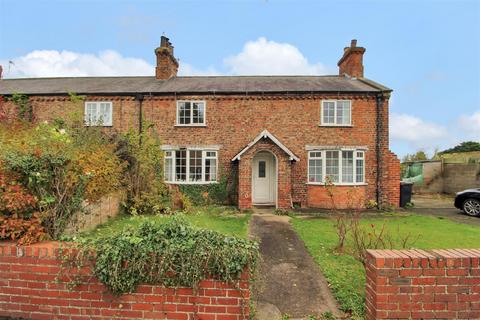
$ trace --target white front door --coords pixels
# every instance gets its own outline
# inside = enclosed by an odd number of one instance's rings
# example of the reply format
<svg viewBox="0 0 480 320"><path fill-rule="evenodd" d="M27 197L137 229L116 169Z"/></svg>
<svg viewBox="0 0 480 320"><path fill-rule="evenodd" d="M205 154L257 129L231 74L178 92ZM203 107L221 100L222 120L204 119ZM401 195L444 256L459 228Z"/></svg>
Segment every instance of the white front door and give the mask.
<svg viewBox="0 0 480 320"><path fill-rule="evenodd" d="M255 156L253 160L252 173L252 184L253 204L275 204L275 190L276 170L275 159L273 155L267 152L260 152Z"/></svg>

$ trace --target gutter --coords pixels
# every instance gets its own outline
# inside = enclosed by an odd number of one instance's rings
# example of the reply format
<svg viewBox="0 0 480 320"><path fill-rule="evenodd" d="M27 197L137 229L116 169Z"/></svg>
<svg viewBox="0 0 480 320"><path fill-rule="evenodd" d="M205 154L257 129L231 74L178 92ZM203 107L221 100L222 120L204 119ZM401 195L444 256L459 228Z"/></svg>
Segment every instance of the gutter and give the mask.
<svg viewBox="0 0 480 320"><path fill-rule="evenodd" d="M380 207L380 191L381 173L382 173L380 161L381 161L381 153L380 149L381 143L381 139L380 135L382 131L382 117L381 117L384 98L382 93L376 95L376 162L377 166L376 175L376 199L377 207Z"/></svg>
<svg viewBox="0 0 480 320"><path fill-rule="evenodd" d="M263 91L225 91L221 92L216 90L210 91L203 91L163 92L142 92L138 91L134 92L75 92L75 94L80 95L103 96L135 96L139 95L158 96L187 95L210 95L214 96L223 95L227 96L232 95L252 95L259 96L268 95L289 96L296 95L329 94L333 95L350 94L361 94L376 95L381 91L377 88L372 90L353 91L351 90L346 91L340 90L336 90L322 91L318 90L312 91L313 90L303 91ZM36 92L34 93L22 93L29 96L68 96L68 92L42 93ZM13 93L0 93L0 95L7 96L13 95Z"/></svg>

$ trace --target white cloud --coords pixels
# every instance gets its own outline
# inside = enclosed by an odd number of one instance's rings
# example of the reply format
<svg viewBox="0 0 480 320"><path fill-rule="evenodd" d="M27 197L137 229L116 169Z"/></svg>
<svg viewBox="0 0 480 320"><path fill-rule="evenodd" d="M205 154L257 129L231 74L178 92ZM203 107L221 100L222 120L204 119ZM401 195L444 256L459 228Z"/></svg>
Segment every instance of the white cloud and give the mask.
<svg viewBox="0 0 480 320"><path fill-rule="evenodd" d="M69 51L43 50L35 50L23 56L12 59L14 64L9 64L8 61L0 61L4 68L4 74L5 78L29 77L50 77L73 76L104 76L137 75L154 75L154 66L149 64L142 59L125 57L113 50L107 50L94 54L88 54Z"/></svg>
<svg viewBox="0 0 480 320"><path fill-rule="evenodd" d="M402 114L392 113L390 116L390 135L393 141L405 142L418 149L423 149L430 150L444 143L441 141L448 136L448 132L447 128L431 122L427 122L417 117L406 114Z"/></svg>
<svg viewBox="0 0 480 320"><path fill-rule="evenodd" d="M293 45L286 43L279 43L274 41L270 41L263 37L254 41L250 41L245 44L242 51L237 54L224 59L225 66L229 69L229 73L237 75L312 75L325 74L329 71L322 63L313 64L309 63L305 56Z"/></svg>
<svg viewBox="0 0 480 320"><path fill-rule="evenodd" d="M10 59L15 63L10 65L8 60L0 60L0 64L4 66L4 78L33 77L89 76L150 75L154 75L154 66L142 59L123 56L114 50L105 50L96 54L67 51L47 50L36 50L24 55ZM205 68L199 68L182 61L180 63L179 75L218 75L223 74L242 75L316 75L330 73L334 71L319 63L310 63L304 55L292 44L275 42L262 37L254 41L247 42L238 54L225 58L221 66L222 72L212 66Z"/></svg>
<svg viewBox="0 0 480 320"><path fill-rule="evenodd" d="M479 110L470 115L461 115L458 120L459 127L463 130L468 134L469 134L471 138L478 140L480 140L480 110Z"/></svg>

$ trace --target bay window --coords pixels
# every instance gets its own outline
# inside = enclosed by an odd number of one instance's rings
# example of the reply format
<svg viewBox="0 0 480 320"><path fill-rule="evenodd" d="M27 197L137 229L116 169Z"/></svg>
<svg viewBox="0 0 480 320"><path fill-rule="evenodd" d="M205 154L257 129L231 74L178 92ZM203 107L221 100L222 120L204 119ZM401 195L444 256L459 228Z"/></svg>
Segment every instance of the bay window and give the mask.
<svg viewBox="0 0 480 320"><path fill-rule="evenodd" d="M217 151L197 149L191 149L183 148L181 149L165 151L165 157L164 176L166 182L192 184L211 183L217 181Z"/></svg>
<svg viewBox="0 0 480 320"><path fill-rule="evenodd" d="M352 185L365 184L365 169L364 150L313 150L308 152L308 184L324 184L328 181L340 185Z"/></svg>

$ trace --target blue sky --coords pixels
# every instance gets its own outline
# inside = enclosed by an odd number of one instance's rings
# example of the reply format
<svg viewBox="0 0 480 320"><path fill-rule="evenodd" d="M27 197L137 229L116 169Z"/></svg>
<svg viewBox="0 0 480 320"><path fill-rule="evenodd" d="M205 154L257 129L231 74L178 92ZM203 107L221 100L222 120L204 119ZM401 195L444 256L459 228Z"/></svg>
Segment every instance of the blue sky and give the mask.
<svg viewBox="0 0 480 320"><path fill-rule="evenodd" d="M337 72L336 64L342 53L342 49L354 38L358 39L358 44L367 48L364 59L365 76L394 89L391 104L391 149L400 155L420 149L431 152L436 148L446 148L464 140L480 140L480 1L211 1L34 1L0 0L0 62L4 67L4 77L88 75L153 74L154 51L163 32L170 37L180 61L182 74L271 74L288 73L321 74Z"/></svg>

